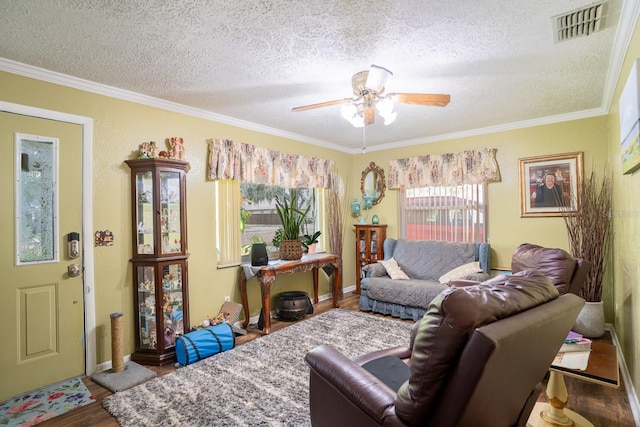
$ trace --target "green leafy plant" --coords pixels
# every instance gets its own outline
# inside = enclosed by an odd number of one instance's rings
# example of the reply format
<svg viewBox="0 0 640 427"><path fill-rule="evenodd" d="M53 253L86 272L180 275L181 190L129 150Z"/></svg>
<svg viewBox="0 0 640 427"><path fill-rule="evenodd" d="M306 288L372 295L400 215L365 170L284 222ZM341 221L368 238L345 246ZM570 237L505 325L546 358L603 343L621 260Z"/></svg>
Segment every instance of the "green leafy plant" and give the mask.
<svg viewBox="0 0 640 427"><path fill-rule="evenodd" d="M319 231L315 231L315 233L311 235L307 234L305 234L301 237L301 241L304 248L308 250L311 245L319 243L318 238L321 234L321 232Z"/></svg>
<svg viewBox="0 0 640 427"><path fill-rule="evenodd" d="M241 207L240 210L240 228L241 232L244 232L246 227L246 223L249 219L251 215L250 211L243 207Z"/></svg>
<svg viewBox="0 0 640 427"><path fill-rule="evenodd" d="M281 240L299 240L301 228L306 221L307 215L310 209L310 205L303 210L297 206L297 193L293 192L290 198L285 197L282 199L276 195L276 209L282 225L282 233Z"/></svg>
<svg viewBox="0 0 640 427"><path fill-rule="evenodd" d="M282 228L278 228L275 232L272 241L272 245L277 248L281 247L280 246L280 243L282 239L283 230Z"/></svg>

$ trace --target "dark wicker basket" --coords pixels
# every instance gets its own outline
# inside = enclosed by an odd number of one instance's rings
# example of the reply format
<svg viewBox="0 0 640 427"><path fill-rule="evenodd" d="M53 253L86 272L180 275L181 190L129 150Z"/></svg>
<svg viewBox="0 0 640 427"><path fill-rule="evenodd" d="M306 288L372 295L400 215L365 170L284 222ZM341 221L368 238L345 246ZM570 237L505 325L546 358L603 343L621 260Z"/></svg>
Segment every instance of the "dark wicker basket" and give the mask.
<svg viewBox="0 0 640 427"><path fill-rule="evenodd" d="M280 250L279 248L280 259L285 260L298 260L302 258L302 245L300 240L282 240L280 243Z"/></svg>

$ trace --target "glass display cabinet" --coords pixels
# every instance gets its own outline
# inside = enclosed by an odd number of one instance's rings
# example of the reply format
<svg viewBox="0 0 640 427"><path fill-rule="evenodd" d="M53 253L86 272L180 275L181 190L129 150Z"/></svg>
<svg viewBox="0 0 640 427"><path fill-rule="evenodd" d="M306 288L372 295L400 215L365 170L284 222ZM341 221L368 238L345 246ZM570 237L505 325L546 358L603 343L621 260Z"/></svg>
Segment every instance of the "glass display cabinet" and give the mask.
<svg viewBox="0 0 640 427"><path fill-rule="evenodd" d="M355 224L356 238L356 293L360 293L360 285L362 277L362 268L367 265L384 259L383 248L383 244L386 237L386 231L387 225L381 225Z"/></svg>
<svg viewBox="0 0 640 427"><path fill-rule="evenodd" d="M187 162L173 159L154 159L126 160L131 169L132 217L132 256L134 289L135 337L135 352L130 356L134 362L151 365L163 365L175 361L175 339L189 330L188 309L186 215L185 203Z"/></svg>

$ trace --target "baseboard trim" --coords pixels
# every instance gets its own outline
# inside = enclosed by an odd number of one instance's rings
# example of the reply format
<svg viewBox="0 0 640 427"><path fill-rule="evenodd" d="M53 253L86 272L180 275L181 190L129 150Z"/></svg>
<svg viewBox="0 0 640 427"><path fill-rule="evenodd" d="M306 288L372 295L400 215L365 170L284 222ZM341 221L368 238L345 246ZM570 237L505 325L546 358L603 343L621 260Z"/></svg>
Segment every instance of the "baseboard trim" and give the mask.
<svg viewBox="0 0 640 427"><path fill-rule="evenodd" d="M607 323L604 328L609 331L611 335L613 343L617 349L619 367L624 383L631 409L636 425L640 426L640 403L633 383L623 354L621 350L620 344L614 328L612 324Z"/></svg>

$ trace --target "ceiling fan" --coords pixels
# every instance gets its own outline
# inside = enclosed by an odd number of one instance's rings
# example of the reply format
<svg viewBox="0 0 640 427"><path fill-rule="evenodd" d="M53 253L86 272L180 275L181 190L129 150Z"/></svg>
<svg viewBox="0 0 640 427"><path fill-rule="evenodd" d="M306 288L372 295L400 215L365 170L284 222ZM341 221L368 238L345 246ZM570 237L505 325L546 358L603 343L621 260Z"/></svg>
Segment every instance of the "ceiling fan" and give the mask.
<svg viewBox="0 0 640 427"><path fill-rule="evenodd" d="M394 102L416 105L434 106L445 107L450 101L450 94L396 93L384 94L385 84L394 74L385 68L372 64L369 70L358 72L352 76L352 86L355 97L324 102L292 108L293 112L303 111L335 105L343 104L342 113L343 117L357 127L363 127L374 123L376 108L385 121L385 125L390 124L396 118L396 114L393 110Z"/></svg>

